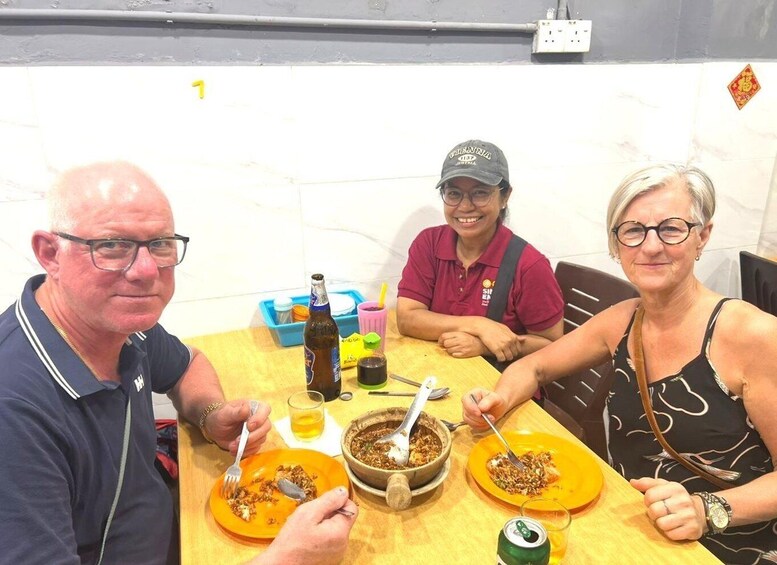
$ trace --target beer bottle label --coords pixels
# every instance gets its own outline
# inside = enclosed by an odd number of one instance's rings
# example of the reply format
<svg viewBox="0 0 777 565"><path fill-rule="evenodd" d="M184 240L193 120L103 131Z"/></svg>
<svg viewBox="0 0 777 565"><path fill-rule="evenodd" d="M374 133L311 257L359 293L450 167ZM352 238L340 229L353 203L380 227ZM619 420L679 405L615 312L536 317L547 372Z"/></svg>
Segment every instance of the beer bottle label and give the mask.
<svg viewBox="0 0 777 565"><path fill-rule="evenodd" d="M306 383L309 387L312 384L314 375L314 369L315 353L305 345L304 349L305 355L305 363Z"/></svg>
<svg viewBox="0 0 777 565"><path fill-rule="evenodd" d="M331 362L333 369L333 382L338 383L341 378L341 371L340 358L339 347L334 347L331 351Z"/></svg>
<svg viewBox="0 0 777 565"><path fill-rule="evenodd" d="M323 284L319 285L312 285L309 303L309 307L311 311L320 311L325 310L329 311L330 309L327 292Z"/></svg>
<svg viewBox="0 0 777 565"><path fill-rule="evenodd" d="M306 384L311 385L315 376L314 367L316 356L315 352L306 346L304 347L305 357L305 362ZM332 382L337 382L341 380L341 369L339 347L331 348L331 357L330 361L332 368Z"/></svg>

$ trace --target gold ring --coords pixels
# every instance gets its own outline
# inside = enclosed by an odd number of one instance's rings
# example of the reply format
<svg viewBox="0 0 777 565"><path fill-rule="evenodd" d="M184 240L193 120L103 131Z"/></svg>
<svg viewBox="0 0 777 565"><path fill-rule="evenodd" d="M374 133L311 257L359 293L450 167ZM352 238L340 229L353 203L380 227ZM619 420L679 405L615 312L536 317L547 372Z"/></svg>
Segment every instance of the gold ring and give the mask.
<svg viewBox="0 0 777 565"><path fill-rule="evenodd" d="M672 513L667 504L666 499L662 499L662 502L667 514L665 515L668 515Z"/></svg>

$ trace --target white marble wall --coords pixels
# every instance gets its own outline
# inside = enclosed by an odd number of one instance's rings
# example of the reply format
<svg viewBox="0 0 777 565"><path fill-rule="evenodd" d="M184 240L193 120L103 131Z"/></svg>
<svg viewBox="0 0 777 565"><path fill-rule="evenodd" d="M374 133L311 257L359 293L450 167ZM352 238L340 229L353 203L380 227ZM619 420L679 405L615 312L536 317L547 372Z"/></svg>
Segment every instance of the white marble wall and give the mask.
<svg viewBox="0 0 777 565"><path fill-rule="evenodd" d="M207 67L41 67L0 69L0 260L6 273L0 280L0 302L10 305L29 276L40 271L30 251L29 236L33 229L47 227L42 197L53 175L70 165L105 158L126 158L146 168L170 194L179 232L193 238L185 261L177 270L177 294L161 320L167 328L183 337L260 325L257 301L280 294L304 294L311 272L324 272L330 290L356 288L374 298L382 281L389 281L392 304L409 243L422 227L443 222L441 201L434 187L444 155L457 142L476 137L496 142L508 156L514 188L509 225L550 257L620 273L607 254L604 218L608 197L622 176L652 160L695 161L711 175L720 193L713 238L697 268L704 282L724 294L739 295L737 251L756 248L777 148L777 74L777 62L752 64L763 88L743 110L738 110L725 87L748 61L722 63L624 65ZM205 80L205 97L201 100L191 82Z"/></svg>

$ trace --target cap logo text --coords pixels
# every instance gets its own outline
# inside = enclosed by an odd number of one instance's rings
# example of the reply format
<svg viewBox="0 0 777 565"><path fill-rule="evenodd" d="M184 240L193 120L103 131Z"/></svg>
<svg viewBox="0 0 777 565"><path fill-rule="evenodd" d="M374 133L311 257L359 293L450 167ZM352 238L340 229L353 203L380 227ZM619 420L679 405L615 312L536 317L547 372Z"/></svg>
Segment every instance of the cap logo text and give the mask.
<svg viewBox="0 0 777 565"><path fill-rule="evenodd" d="M451 159L456 156L463 155L472 154L483 157L488 160L491 160L492 155L491 152L484 149L480 147L472 146L466 146L455 149L449 153L448 158Z"/></svg>

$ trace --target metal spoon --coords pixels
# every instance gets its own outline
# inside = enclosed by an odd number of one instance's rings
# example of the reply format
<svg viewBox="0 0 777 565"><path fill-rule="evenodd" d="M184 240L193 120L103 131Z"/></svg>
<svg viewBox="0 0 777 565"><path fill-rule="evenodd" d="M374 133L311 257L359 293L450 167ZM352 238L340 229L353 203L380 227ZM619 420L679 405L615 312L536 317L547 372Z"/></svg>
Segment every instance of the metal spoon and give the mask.
<svg viewBox="0 0 777 565"><path fill-rule="evenodd" d="M450 431L454 431L458 428L466 424L462 421L455 423L442 419L440 419L440 422Z"/></svg>
<svg viewBox="0 0 777 565"><path fill-rule="evenodd" d="M524 464L522 463L511 449L508 443L486 415L487 414L481 413L481 415L486 422L505 446L508 460L520 470L524 470L525 468ZM478 402L472 393L470 396L471 399L477 406Z"/></svg>
<svg viewBox="0 0 777 565"><path fill-rule="evenodd" d="M421 383L412 380L390 372L390 377L395 380L418 387L422 387ZM446 387L442 387L433 389L430 399L440 398L446 395L450 392L450 388ZM444 393L441 391L445 391Z"/></svg>
<svg viewBox="0 0 777 565"><path fill-rule="evenodd" d="M306 497L306 495L303 489L288 479L282 478L277 481L278 489L286 496L300 503L304 501ZM341 508L334 511L345 516L352 517L355 513Z"/></svg>
<svg viewBox="0 0 777 565"><path fill-rule="evenodd" d="M421 412L423 407L430 395L436 380L434 376L429 376L424 381L420 389L416 395L402 422L398 428L393 432L376 440L376 443L389 443L393 444L388 453L388 457L401 466L405 466L409 459L409 438L411 430Z"/></svg>
<svg viewBox="0 0 777 565"><path fill-rule="evenodd" d="M450 388L445 387L443 388L436 388L431 391L428 400L435 400L443 398L447 396L450 392ZM417 395L414 393L399 392L383 391L371 391L367 393L370 395L394 396L398 396L413 397Z"/></svg>

